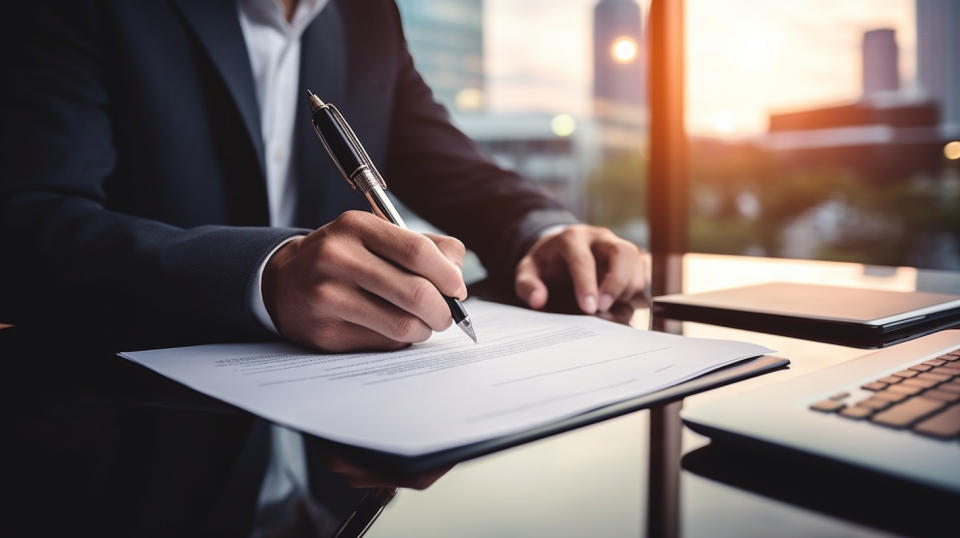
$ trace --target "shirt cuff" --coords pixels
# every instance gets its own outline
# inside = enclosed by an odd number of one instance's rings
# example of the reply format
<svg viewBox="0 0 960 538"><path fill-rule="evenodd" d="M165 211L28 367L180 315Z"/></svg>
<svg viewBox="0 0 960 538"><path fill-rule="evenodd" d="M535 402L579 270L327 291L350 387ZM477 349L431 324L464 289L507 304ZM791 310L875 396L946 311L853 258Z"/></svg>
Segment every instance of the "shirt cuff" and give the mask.
<svg viewBox="0 0 960 538"><path fill-rule="evenodd" d="M540 239L551 236L561 233L571 226L571 224L556 224L548 227L539 232L537 238Z"/></svg>
<svg viewBox="0 0 960 538"><path fill-rule="evenodd" d="M280 335L268 312L262 294L262 280L264 271L267 264L274 254L282 247L292 240L303 236L298 235L286 239L277 245L269 252L260 265L253 281L253 287L251 295L252 311L259 322L268 330L275 334Z"/></svg>

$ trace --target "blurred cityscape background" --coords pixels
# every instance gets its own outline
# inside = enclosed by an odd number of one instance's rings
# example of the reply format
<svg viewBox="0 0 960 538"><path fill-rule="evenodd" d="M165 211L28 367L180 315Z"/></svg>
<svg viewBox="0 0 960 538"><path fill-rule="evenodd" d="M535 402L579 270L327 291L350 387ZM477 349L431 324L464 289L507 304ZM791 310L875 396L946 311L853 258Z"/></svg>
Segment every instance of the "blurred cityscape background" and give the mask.
<svg viewBox="0 0 960 538"><path fill-rule="evenodd" d="M852 261L960 270L960 2L948 0L811 0L792 2L686 0L686 130L688 134L690 183L689 242L692 251ZM607 226L643 246L648 245L646 186L648 137L646 16L650 0L397 0L415 63L455 122L495 161L532 179L587 221Z"/></svg>

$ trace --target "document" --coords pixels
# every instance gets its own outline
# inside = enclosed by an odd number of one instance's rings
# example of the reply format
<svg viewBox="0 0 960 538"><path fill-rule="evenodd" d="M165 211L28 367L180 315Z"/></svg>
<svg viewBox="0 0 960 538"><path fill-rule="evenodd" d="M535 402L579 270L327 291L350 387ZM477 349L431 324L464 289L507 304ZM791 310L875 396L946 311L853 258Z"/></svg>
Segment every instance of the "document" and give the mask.
<svg viewBox="0 0 960 538"><path fill-rule="evenodd" d="M121 353L124 357L194 389L282 425L332 441L409 456L425 454L514 433L662 389L732 363L771 352L766 347L734 341L698 339L630 328L594 317L544 313L472 299L466 304L478 333L479 343L475 344L454 327L403 350L391 352L324 354L281 343L221 344Z"/></svg>

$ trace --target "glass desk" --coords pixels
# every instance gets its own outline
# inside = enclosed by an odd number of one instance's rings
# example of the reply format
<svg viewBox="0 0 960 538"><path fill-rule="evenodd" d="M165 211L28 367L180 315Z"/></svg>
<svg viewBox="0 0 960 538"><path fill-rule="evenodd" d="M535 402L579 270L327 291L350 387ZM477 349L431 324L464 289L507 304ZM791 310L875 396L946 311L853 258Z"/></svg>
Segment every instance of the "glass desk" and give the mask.
<svg viewBox="0 0 960 538"><path fill-rule="evenodd" d="M398 483L420 489L379 489L362 501L367 491L343 483L392 486L391 478L368 475L333 454L321 454L319 461L328 468L318 490L319 507L311 509L313 535L328 536L360 505L360 511L345 536L361 531L385 501L389 501L366 532L371 537L479 536L870 536L914 533L911 517L944 501L956 506L957 499L933 498L857 472L723 451L681 425L679 411L684 402L673 402L462 463L444 473ZM106 523L122 535L181 535L238 534L219 526L225 521L247 529L253 517L257 467L243 461L264 461L264 443L251 443L250 417L186 393L180 402L144 407L159 377L101 351L95 358L70 351L78 380L67 377L48 387L42 352L9 345L16 328L0 330L0 357L5 358L6 379L19 381L4 393L15 413L10 445L23 451L10 456L10 476L19 504L8 505L7 529L29 528L39 534L58 524L76 532ZM688 254L668 261L682 278L682 292L693 292L777 280L895 289L960 293L960 273L869 267L855 264ZM666 328L688 335L745 340L768 346L793 362L789 368L687 398L699 403L812 372L871 352L865 350L693 323L666 322ZM99 367L105 378L126 367L124 385L100 380ZM641 310L632 319L633 326L646 328L649 311ZM171 388L159 387L156 402Z"/></svg>
<svg viewBox="0 0 960 538"><path fill-rule="evenodd" d="M678 415L682 402L636 413L458 465L424 491L401 490L367 533L371 537L434 536L873 536L903 533L906 521L862 517L862 500L873 502L867 489L878 485L871 477L803 466L809 481L791 494L796 475L775 476L792 462L762 462L705 448L710 440L682 427ZM674 261L682 270L682 291L689 293L776 280L891 289L960 293L960 274L907 268L866 267L859 264L688 254ZM866 350L686 322L673 322L684 335L745 340L768 346L792 361L789 369L774 372L687 398L699 402L798 376L867 354ZM785 480L783 492L749 483L755 474L765 475L770 483ZM648 311L638 311L631 325L646 328ZM901 500L897 491L884 491L884 496L894 504ZM849 482L843 486L832 481L835 476Z"/></svg>

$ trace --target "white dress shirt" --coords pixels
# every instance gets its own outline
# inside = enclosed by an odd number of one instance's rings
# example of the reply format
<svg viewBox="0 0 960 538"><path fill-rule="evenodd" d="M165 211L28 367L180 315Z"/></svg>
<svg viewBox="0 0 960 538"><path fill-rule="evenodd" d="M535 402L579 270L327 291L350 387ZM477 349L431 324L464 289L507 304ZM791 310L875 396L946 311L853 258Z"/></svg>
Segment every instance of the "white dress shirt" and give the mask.
<svg viewBox="0 0 960 538"><path fill-rule="evenodd" d="M238 17L251 65L260 111L261 134L265 151L266 190L271 226L292 226L296 204L296 182L291 172L291 160L298 99L303 98L304 90L299 88L302 33L327 4L329 0L299 0L290 22L286 18L280 0L238 0ZM257 505L262 508L278 503L297 490L306 491L306 463L302 439L299 433L275 425L271 429L271 455ZM261 323L272 331L276 331L263 302L261 287L263 270L271 252L259 269L252 292L253 309Z"/></svg>
<svg viewBox="0 0 960 538"><path fill-rule="evenodd" d="M238 0L238 17L250 60L260 111L261 134L265 151L266 192L271 226L292 227L296 205L296 181L292 174L291 162L295 122L308 120L296 117L297 101L304 98L305 88L299 87L302 33L327 4L329 0L299 0L290 22L286 18L280 0ZM271 455L257 505L262 509L290 498L291 493L306 492L306 462L302 438L297 432L278 426L271 426ZM261 292L262 275L267 261L284 243L280 243L265 259L259 268L253 286L251 307L261 323L273 332L277 331L266 309ZM545 229L543 235L558 233L564 226Z"/></svg>

